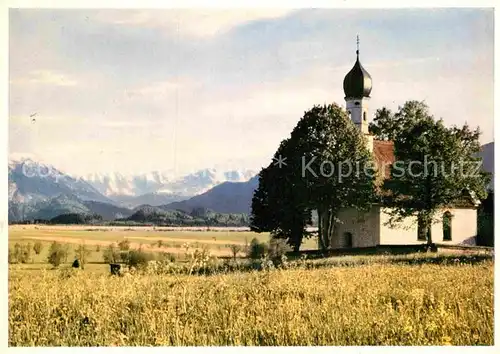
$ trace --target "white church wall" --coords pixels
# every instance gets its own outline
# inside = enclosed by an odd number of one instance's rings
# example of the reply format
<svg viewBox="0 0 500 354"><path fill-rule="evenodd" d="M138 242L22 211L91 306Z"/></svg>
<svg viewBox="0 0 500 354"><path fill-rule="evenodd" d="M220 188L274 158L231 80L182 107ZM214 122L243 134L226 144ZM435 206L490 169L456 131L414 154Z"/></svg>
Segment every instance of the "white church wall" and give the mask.
<svg viewBox="0 0 500 354"><path fill-rule="evenodd" d="M475 238L477 234L477 210L470 208L456 208L454 209L448 209L440 211L439 221L432 225L431 233L433 242L445 244L460 244L471 245L475 244ZM451 240L449 241L443 240L443 229L442 216L445 211L449 211L452 215L451 224Z"/></svg>
<svg viewBox="0 0 500 354"><path fill-rule="evenodd" d="M432 225L431 232L433 242L437 243L452 244L475 244L475 237L477 233L477 210L470 208L456 208L443 210L439 212L437 222ZM427 243L417 239L417 233L418 229L416 217L410 217L403 221L398 227L394 228L389 227L386 223L389 219L388 208L382 208L380 215L380 245L416 244ZM443 231L442 216L445 211L450 211L452 215L451 230L451 241L443 241Z"/></svg>
<svg viewBox="0 0 500 354"><path fill-rule="evenodd" d="M416 217L409 217L404 220L393 228L386 224L390 218L389 211L391 210L387 208L380 208L380 245L416 244L423 243L417 240L417 221Z"/></svg>
<svg viewBox="0 0 500 354"><path fill-rule="evenodd" d="M376 246L379 241L380 224L379 219L379 207L374 206L368 213L361 213L354 209L347 209L340 212L338 217L342 222L337 225L336 231L331 241L331 248L343 248L348 246L346 242L345 233L352 233L352 247L369 247Z"/></svg>

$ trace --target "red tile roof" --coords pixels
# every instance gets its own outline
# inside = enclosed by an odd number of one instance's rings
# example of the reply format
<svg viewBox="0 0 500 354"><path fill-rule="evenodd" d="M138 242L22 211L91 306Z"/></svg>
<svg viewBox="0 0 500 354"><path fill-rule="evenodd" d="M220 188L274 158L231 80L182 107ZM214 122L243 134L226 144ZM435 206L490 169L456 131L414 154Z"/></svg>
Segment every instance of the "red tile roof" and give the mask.
<svg viewBox="0 0 500 354"><path fill-rule="evenodd" d="M394 144L392 141L374 140L373 143L373 154L376 165L379 172L379 177L383 177L383 179L390 178L390 166L394 163L395 159L394 152Z"/></svg>

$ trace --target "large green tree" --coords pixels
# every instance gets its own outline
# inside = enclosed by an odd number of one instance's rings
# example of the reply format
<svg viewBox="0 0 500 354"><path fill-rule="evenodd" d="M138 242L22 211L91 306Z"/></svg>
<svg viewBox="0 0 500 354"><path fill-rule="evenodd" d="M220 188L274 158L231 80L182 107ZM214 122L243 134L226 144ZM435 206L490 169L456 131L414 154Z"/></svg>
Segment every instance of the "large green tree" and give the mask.
<svg viewBox="0 0 500 354"><path fill-rule="evenodd" d="M417 122L429 116L429 108L425 102L413 100L411 101L407 101L404 105L399 107L397 112L393 112L385 107L377 110L373 121L369 125L369 132L374 135L377 140L395 140L399 137L403 137L409 129Z"/></svg>
<svg viewBox="0 0 500 354"><path fill-rule="evenodd" d="M259 187L255 193L252 204L252 217L251 222L253 230L268 231L289 239L290 244L297 250L300 245L305 227L310 220L312 210L318 210L319 242L322 249L327 249L337 222L338 211L345 208L353 208L367 211L374 199L374 166L364 138L341 107L335 104L321 106L314 106L311 110L307 111L292 132L290 138L282 142L274 157L274 162L260 173Z"/></svg>
<svg viewBox="0 0 500 354"><path fill-rule="evenodd" d="M471 130L469 126L447 128L441 120L435 120L423 103L418 103L422 109L406 111L408 121L401 127L395 130L391 128L382 133L392 137L394 141L395 162L391 169L391 178L385 181L383 187L386 197L385 201L390 208L391 214L390 223L395 224L410 216L416 216L429 244L433 242L430 230L432 223L440 220L440 209L485 198L486 192L485 187L489 179L487 175L480 167L480 158L476 157L480 149L479 137L480 133L479 129ZM414 106L414 100L404 106Z"/></svg>
<svg viewBox="0 0 500 354"><path fill-rule="evenodd" d="M293 154L291 141L288 139L283 141L274 156L273 161L267 168L262 169L259 175L259 185L253 196L252 202L251 229L257 232L272 232L273 237L287 239L288 244L292 247L294 251L298 251L304 237L312 236L306 230L307 225L312 225L311 212L307 205L304 191L303 182L296 170L299 166L293 164L293 160L287 160Z"/></svg>

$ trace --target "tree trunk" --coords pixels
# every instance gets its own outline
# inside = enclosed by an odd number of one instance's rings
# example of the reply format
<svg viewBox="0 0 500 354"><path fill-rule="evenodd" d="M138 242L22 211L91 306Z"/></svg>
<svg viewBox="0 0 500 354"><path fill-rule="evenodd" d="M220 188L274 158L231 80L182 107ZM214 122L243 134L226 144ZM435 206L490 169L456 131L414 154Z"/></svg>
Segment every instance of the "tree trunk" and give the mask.
<svg viewBox="0 0 500 354"><path fill-rule="evenodd" d="M332 246L331 245L331 240L334 235L335 225L335 213L330 208L328 218L329 227L328 230L328 247Z"/></svg>
<svg viewBox="0 0 500 354"><path fill-rule="evenodd" d="M317 213L318 211L318 244L321 250L324 251L326 250L326 246L324 242L325 225L324 220L324 211L322 208L318 208Z"/></svg>
<svg viewBox="0 0 500 354"><path fill-rule="evenodd" d="M323 242L326 250L329 246L329 242L330 222L330 212L327 208L323 213L323 233L322 238L323 236Z"/></svg>

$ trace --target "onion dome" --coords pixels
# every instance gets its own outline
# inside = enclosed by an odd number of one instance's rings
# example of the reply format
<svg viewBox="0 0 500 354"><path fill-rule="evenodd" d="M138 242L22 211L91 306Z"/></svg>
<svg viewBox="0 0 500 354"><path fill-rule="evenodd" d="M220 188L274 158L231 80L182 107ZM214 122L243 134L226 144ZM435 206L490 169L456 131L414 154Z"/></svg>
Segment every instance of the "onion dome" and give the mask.
<svg viewBox="0 0 500 354"><path fill-rule="evenodd" d="M372 89L372 79L369 73L364 69L359 60L359 48L356 52L357 58L353 68L349 72L344 79L343 86L346 99L347 98L356 98L360 99L364 97L369 97Z"/></svg>

